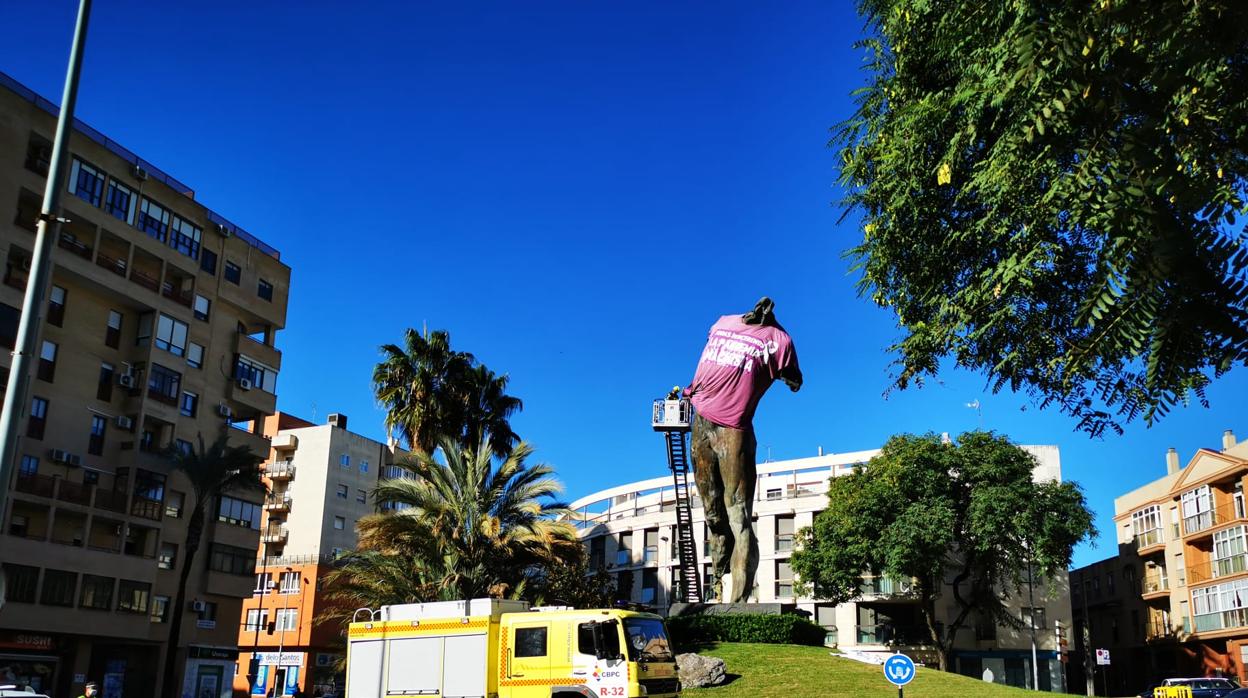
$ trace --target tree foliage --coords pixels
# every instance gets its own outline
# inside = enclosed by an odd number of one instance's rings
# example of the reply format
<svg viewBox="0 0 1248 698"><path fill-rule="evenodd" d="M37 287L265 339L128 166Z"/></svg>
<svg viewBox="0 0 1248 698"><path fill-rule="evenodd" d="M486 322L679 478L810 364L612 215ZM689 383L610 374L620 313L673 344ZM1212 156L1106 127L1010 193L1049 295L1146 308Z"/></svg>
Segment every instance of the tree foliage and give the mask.
<svg viewBox="0 0 1248 698"><path fill-rule="evenodd" d="M377 503L396 507L358 521L359 549L332 574L332 597L340 606L355 608L422 601L514 596L535 578L582 553L573 526L553 519L567 509L555 498L561 488L548 466L526 462L533 449L523 442L510 450L505 458L495 459L486 442L469 451L450 438L444 438L438 446L442 461L427 453L418 452L400 463L412 477L383 480L373 493Z"/></svg>
<svg viewBox="0 0 1248 698"><path fill-rule="evenodd" d="M1095 534L1092 516L1078 487L1071 483L1032 482L1035 458L1003 437L984 432L968 432L955 443L944 443L938 435L901 435L891 438L876 457L849 475L831 478L828 493L829 507L816 518L813 527L800 530L792 564L804 586L818 598L840 603L859 597L864 573L914 579L928 636L941 655L942 670L957 632L977 616L1014 628L1021 622L1010 613L1007 603L1021 586L1029 564L1048 580L1068 567L1074 545ZM943 593L953 596L954 616L938 617L934 600Z"/></svg>
<svg viewBox="0 0 1248 698"><path fill-rule="evenodd" d="M857 112L835 131L847 206L862 215L862 239L852 250L865 295L896 311L901 328L895 385L901 388L935 374L944 358L988 375L992 387L1025 391L1041 406L1057 405L1094 436L1141 416L1149 425L1192 396L1203 402L1210 379L1248 361L1248 258L1243 222L1248 174L1248 4L1231 0L1193 0L963 3L934 0L859 0L867 24L868 84L857 92Z"/></svg>
<svg viewBox="0 0 1248 698"><path fill-rule="evenodd" d="M601 565L590 570L588 556L583 545L569 550L560 562L546 567L533 580L529 587L533 599L540 605L565 605L580 609L610 608L616 598L616 587L614 577Z"/></svg>
<svg viewBox="0 0 1248 698"><path fill-rule="evenodd" d="M403 346L389 344L381 347L382 359L374 368L373 379L375 396L386 410L385 425L390 434L414 450L432 452L441 436L450 436L465 448L474 450L484 437L495 455L504 457L519 438L510 426L509 418L522 409L522 401L506 393L509 377L497 375L476 360L472 354L452 349L448 332L439 330L424 335L410 328L405 331Z"/></svg>
<svg viewBox="0 0 1248 698"><path fill-rule="evenodd" d="M179 664L185 658L178 655L184 610L187 606L186 592L188 580L201 545L209 515L221 495L231 493L264 491L265 487L259 465L264 459L243 446L230 446L224 433L206 447L201 437L198 447L185 451L170 448L164 455L170 459L172 469L186 477L189 487L186 497L189 508L186 535L181 547L180 566L175 596L172 602L168 641L164 664L162 685L167 695L176 697L182 694L175 680Z"/></svg>

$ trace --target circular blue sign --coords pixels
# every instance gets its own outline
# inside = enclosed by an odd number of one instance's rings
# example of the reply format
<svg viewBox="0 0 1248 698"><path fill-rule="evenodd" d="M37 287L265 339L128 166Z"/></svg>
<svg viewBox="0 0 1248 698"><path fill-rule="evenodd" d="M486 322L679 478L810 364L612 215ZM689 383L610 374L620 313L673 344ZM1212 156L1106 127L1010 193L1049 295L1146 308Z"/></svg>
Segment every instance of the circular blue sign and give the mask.
<svg viewBox="0 0 1248 698"><path fill-rule="evenodd" d="M916 672L916 666L910 658L903 654L894 654L887 658L883 665L883 671L887 680L899 687L907 684L914 679Z"/></svg>

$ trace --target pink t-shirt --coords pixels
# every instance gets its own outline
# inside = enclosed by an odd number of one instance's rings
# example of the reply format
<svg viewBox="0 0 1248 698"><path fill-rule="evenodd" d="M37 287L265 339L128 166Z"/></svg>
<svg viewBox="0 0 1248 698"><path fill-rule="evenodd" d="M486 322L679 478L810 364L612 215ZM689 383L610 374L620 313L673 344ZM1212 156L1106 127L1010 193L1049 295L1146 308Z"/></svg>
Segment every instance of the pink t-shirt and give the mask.
<svg viewBox="0 0 1248 698"><path fill-rule="evenodd" d="M783 371L797 367L797 358L790 335L779 326L747 325L738 314L722 317L712 326L692 383L687 390L698 413L712 423L738 429L750 428L756 408L762 396Z"/></svg>

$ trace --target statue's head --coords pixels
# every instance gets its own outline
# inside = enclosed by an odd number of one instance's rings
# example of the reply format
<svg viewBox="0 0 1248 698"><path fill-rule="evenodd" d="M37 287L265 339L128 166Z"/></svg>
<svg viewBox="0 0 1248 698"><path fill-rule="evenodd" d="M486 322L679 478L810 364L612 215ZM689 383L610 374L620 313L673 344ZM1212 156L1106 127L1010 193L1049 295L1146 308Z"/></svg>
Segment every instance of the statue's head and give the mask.
<svg viewBox="0 0 1248 698"><path fill-rule="evenodd" d="M778 326L774 313L775 303L768 296L763 296L756 304L752 310L743 315L742 319L746 324L759 325Z"/></svg>

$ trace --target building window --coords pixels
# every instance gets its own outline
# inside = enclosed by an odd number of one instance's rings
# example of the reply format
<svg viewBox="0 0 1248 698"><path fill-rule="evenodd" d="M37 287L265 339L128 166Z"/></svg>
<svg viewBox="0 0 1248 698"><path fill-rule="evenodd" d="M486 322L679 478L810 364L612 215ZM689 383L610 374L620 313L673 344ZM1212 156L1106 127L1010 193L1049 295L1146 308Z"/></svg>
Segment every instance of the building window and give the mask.
<svg viewBox="0 0 1248 698"><path fill-rule="evenodd" d="M276 612L276 620L275 631L290 631L297 630L297 609L278 609Z"/></svg>
<svg viewBox="0 0 1248 698"><path fill-rule="evenodd" d="M192 368L198 369L202 368L203 363L204 347L194 342L189 342L186 354L187 365Z"/></svg>
<svg viewBox="0 0 1248 698"><path fill-rule="evenodd" d="M110 179L107 189L107 194L104 205L104 210L114 217L132 225L136 198L132 189L114 179Z"/></svg>
<svg viewBox="0 0 1248 698"><path fill-rule="evenodd" d="M185 390L182 394L180 413L184 416L191 417L195 417L197 413L198 399L198 394Z"/></svg>
<svg viewBox="0 0 1248 698"><path fill-rule="evenodd" d="M246 615L246 620L244 626L244 631L256 632L266 628L268 619L268 609L248 609Z"/></svg>
<svg viewBox="0 0 1248 698"><path fill-rule="evenodd" d="M39 363L37 369L37 378L47 382L53 382L55 373L58 347L56 343L44 340L41 347Z"/></svg>
<svg viewBox="0 0 1248 698"><path fill-rule="evenodd" d="M794 592L793 575L791 566L789 560L775 560L776 587L776 596L783 598L794 597Z"/></svg>
<svg viewBox="0 0 1248 698"><path fill-rule="evenodd" d="M269 380L270 374L275 376L276 372L272 369L254 362L241 355L237 360L234 374L236 380L248 380L252 387L273 393L275 389L275 380Z"/></svg>
<svg viewBox="0 0 1248 698"><path fill-rule="evenodd" d="M170 247L193 259L198 258L202 234L202 230L197 226L179 216L174 215L169 242Z"/></svg>
<svg viewBox="0 0 1248 698"><path fill-rule="evenodd" d="M223 269L223 279L235 285L239 285L241 282L241 268L233 262L226 260Z"/></svg>
<svg viewBox="0 0 1248 698"><path fill-rule="evenodd" d="M27 427L27 436L34 439L43 439L49 404L47 400L39 397L32 397L31 406Z"/></svg>
<svg viewBox="0 0 1248 698"><path fill-rule="evenodd" d="M547 628L543 627L517 628L515 632L515 657L546 657L547 637Z"/></svg>
<svg viewBox="0 0 1248 698"><path fill-rule="evenodd" d="M19 475L24 476L32 476L38 473L39 460L37 457L29 455L23 455L19 467Z"/></svg>
<svg viewBox="0 0 1248 698"><path fill-rule="evenodd" d="M1162 542L1162 531L1161 508L1157 505L1153 505L1132 513L1132 526L1137 548L1143 548Z"/></svg>
<svg viewBox="0 0 1248 698"><path fill-rule="evenodd" d="M207 321L209 318L211 303L208 299L198 293L195 297L193 311L195 319Z"/></svg>
<svg viewBox="0 0 1248 698"><path fill-rule="evenodd" d="M338 516L334 516L333 527L336 530L345 530L345 521L344 517Z"/></svg>
<svg viewBox="0 0 1248 698"><path fill-rule="evenodd" d="M135 475L135 480L130 514L152 520L159 520L163 511L164 490L166 479L166 475L137 468Z"/></svg>
<svg viewBox="0 0 1248 698"><path fill-rule="evenodd" d="M16 344L16 339L21 312L19 309L0 302L0 346L10 349L14 349Z"/></svg>
<svg viewBox="0 0 1248 698"><path fill-rule="evenodd" d="M165 505L165 516L171 518L180 518L182 509L184 504L184 494L180 492L171 490L167 494Z"/></svg>
<svg viewBox="0 0 1248 698"><path fill-rule="evenodd" d="M139 214L136 226L150 236L162 242L167 242L170 222L170 212L147 197L142 197L139 209Z"/></svg>
<svg viewBox="0 0 1248 698"><path fill-rule="evenodd" d="M1023 628L1028 629L1032 627L1033 618L1035 623L1034 627L1039 631L1047 630L1045 610L1043 607L1029 608L1024 606L1021 610L1021 617Z"/></svg>
<svg viewBox="0 0 1248 698"><path fill-rule="evenodd" d="M177 453L183 456L190 456L193 452L193 446L190 441L182 439L175 439L175 449Z"/></svg>
<svg viewBox="0 0 1248 698"><path fill-rule="evenodd" d="M54 285L50 290L47 320L49 324L59 327L63 325L67 293L65 289Z"/></svg>
<svg viewBox="0 0 1248 698"><path fill-rule="evenodd" d="M1213 536L1212 577L1221 577L1245 571L1248 548L1245 543L1245 526L1237 526L1215 532Z"/></svg>
<svg viewBox="0 0 1248 698"><path fill-rule="evenodd" d="M340 466L346 468L350 468L350 458L348 454L341 454L340 457Z"/></svg>
<svg viewBox="0 0 1248 698"><path fill-rule="evenodd" d="M40 603L44 605L72 607L74 603L75 591L77 584L77 574L73 572L50 569L45 569L43 577L43 584L40 599Z"/></svg>
<svg viewBox="0 0 1248 698"><path fill-rule="evenodd" d="M101 456L103 453L107 421L103 416L93 414L92 418L90 436L87 450L90 455Z"/></svg>
<svg viewBox="0 0 1248 698"><path fill-rule="evenodd" d="M123 579L119 581L117 610L122 612L139 613L148 613L151 586L149 583Z"/></svg>
<svg viewBox="0 0 1248 698"><path fill-rule="evenodd" d="M98 207L103 199L105 178L104 174L93 166L75 157L72 161L69 182L69 192L94 207Z"/></svg>
<svg viewBox="0 0 1248 698"><path fill-rule="evenodd" d="M205 621L211 621L215 622L218 610L218 605L216 602L208 601L203 601L203 610L198 613L198 619Z"/></svg>
<svg viewBox="0 0 1248 698"><path fill-rule="evenodd" d="M216 253L210 250L202 249L200 259L200 266L201 270L215 276L218 258Z"/></svg>
<svg viewBox="0 0 1248 698"><path fill-rule="evenodd" d="M162 313L159 316L157 324L155 342L156 347L179 357L184 355L187 341L188 325Z"/></svg>
<svg viewBox="0 0 1248 698"><path fill-rule="evenodd" d="M361 460L359 465L359 469L360 473L369 473L369 462L365 460Z"/></svg>
<svg viewBox="0 0 1248 698"><path fill-rule="evenodd" d="M151 610L149 618L152 623L167 623L170 597L161 595L152 596L151 603Z"/></svg>
<svg viewBox="0 0 1248 698"><path fill-rule="evenodd" d="M36 603L39 568L30 566L6 563L3 565L6 587L6 602L27 603Z"/></svg>
<svg viewBox="0 0 1248 698"><path fill-rule="evenodd" d="M250 549L214 543L213 542L209 564L211 570L237 575L250 576L254 574L256 550Z"/></svg>
<svg viewBox="0 0 1248 698"><path fill-rule="evenodd" d="M295 570L288 572L282 572L279 579L279 590L281 594L298 594L301 590L301 574Z"/></svg>
<svg viewBox="0 0 1248 698"><path fill-rule="evenodd" d="M227 496L221 496L218 517L218 521L235 525L259 530L260 526L261 505L251 502Z"/></svg>
<svg viewBox="0 0 1248 698"><path fill-rule="evenodd" d="M336 488L336 494L339 499L344 499L344 500L348 498L349 489L347 485L339 483Z"/></svg>
<svg viewBox="0 0 1248 698"><path fill-rule="evenodd" d="M273 288L272 284L260 278L258 285L257 295L262 299L268 301L272 301L273 293Z"/></svg>
<svg viewBox="0 0 1248 698"><path fill-rule="evenodd" d="M793 516L776 516L775 521L776 526L775 547L776 553L791 551L793 547L794 535L794 527L795 521Z"/></svg>
<svg viewBox="0 0 1248 698"><path fill-rule="evenodd" d="M257 573L255 587L253 591L253 595L263 595L268 593L272 584L272 574L267 572Z"/></svg>
<svg viewBox="0 0 1248 698"><path fill-rule="evenodd" d="M175 568L176 564L177 553L178 545L168 542L161 542L158 554L158 567L161 569L171 570Z"/></svg>
<svg viewBox="0 0 1248 698"><path fill-rule="evenodd" d="M106 362L102 362L97 387L97 399L106 402L111 401L112 392L112 388L115 378L115 367L111 364Z"/></svg>
<svg viewBox="0 0 1248 698"><path fill-rule="evenodd" d="M31 132L25 162L26 169L46 177L49 170L52 151L52 142L41 135Z"/></svg>
<svg viewBox="0 0 1248 698"><path fill-rule="evenodd" d="M1212 513L1211 509L1212 499L1209 487L1204 485L1195 489L1182 494L1181 499L1184 533L1189 534L1206 529L1213 525Z"/></svg>
<svg viewBox="0 0 1248 698"><path fill-rule="evenodd" d="M367 499L367 495L366 490L360 488L357 492L357 502L362 503L366 503Z"/></svg>
<svg viewBox="0 0 1248 698"><path fill-rule="evenodd" d="M153 363L150 367L148 381L148 392L150 396L169 404L176 404L180 393L180 386L181 374L158 364Z"/></svg>
<svg viewBox="0 0 1248 698"><path fill-rule="evenodd" d="M121 313L114 310L109 310L106 332L105 345L115 349L119 347L123 317Z"/></svg>
<svg viewBox="0 0 1248 698"><path fill-rule="evenodd" d="M79 597L79 607L84 608L102 610L109 610L112 606L112 596L114 584L114 578L84 574Z"/></svg>

